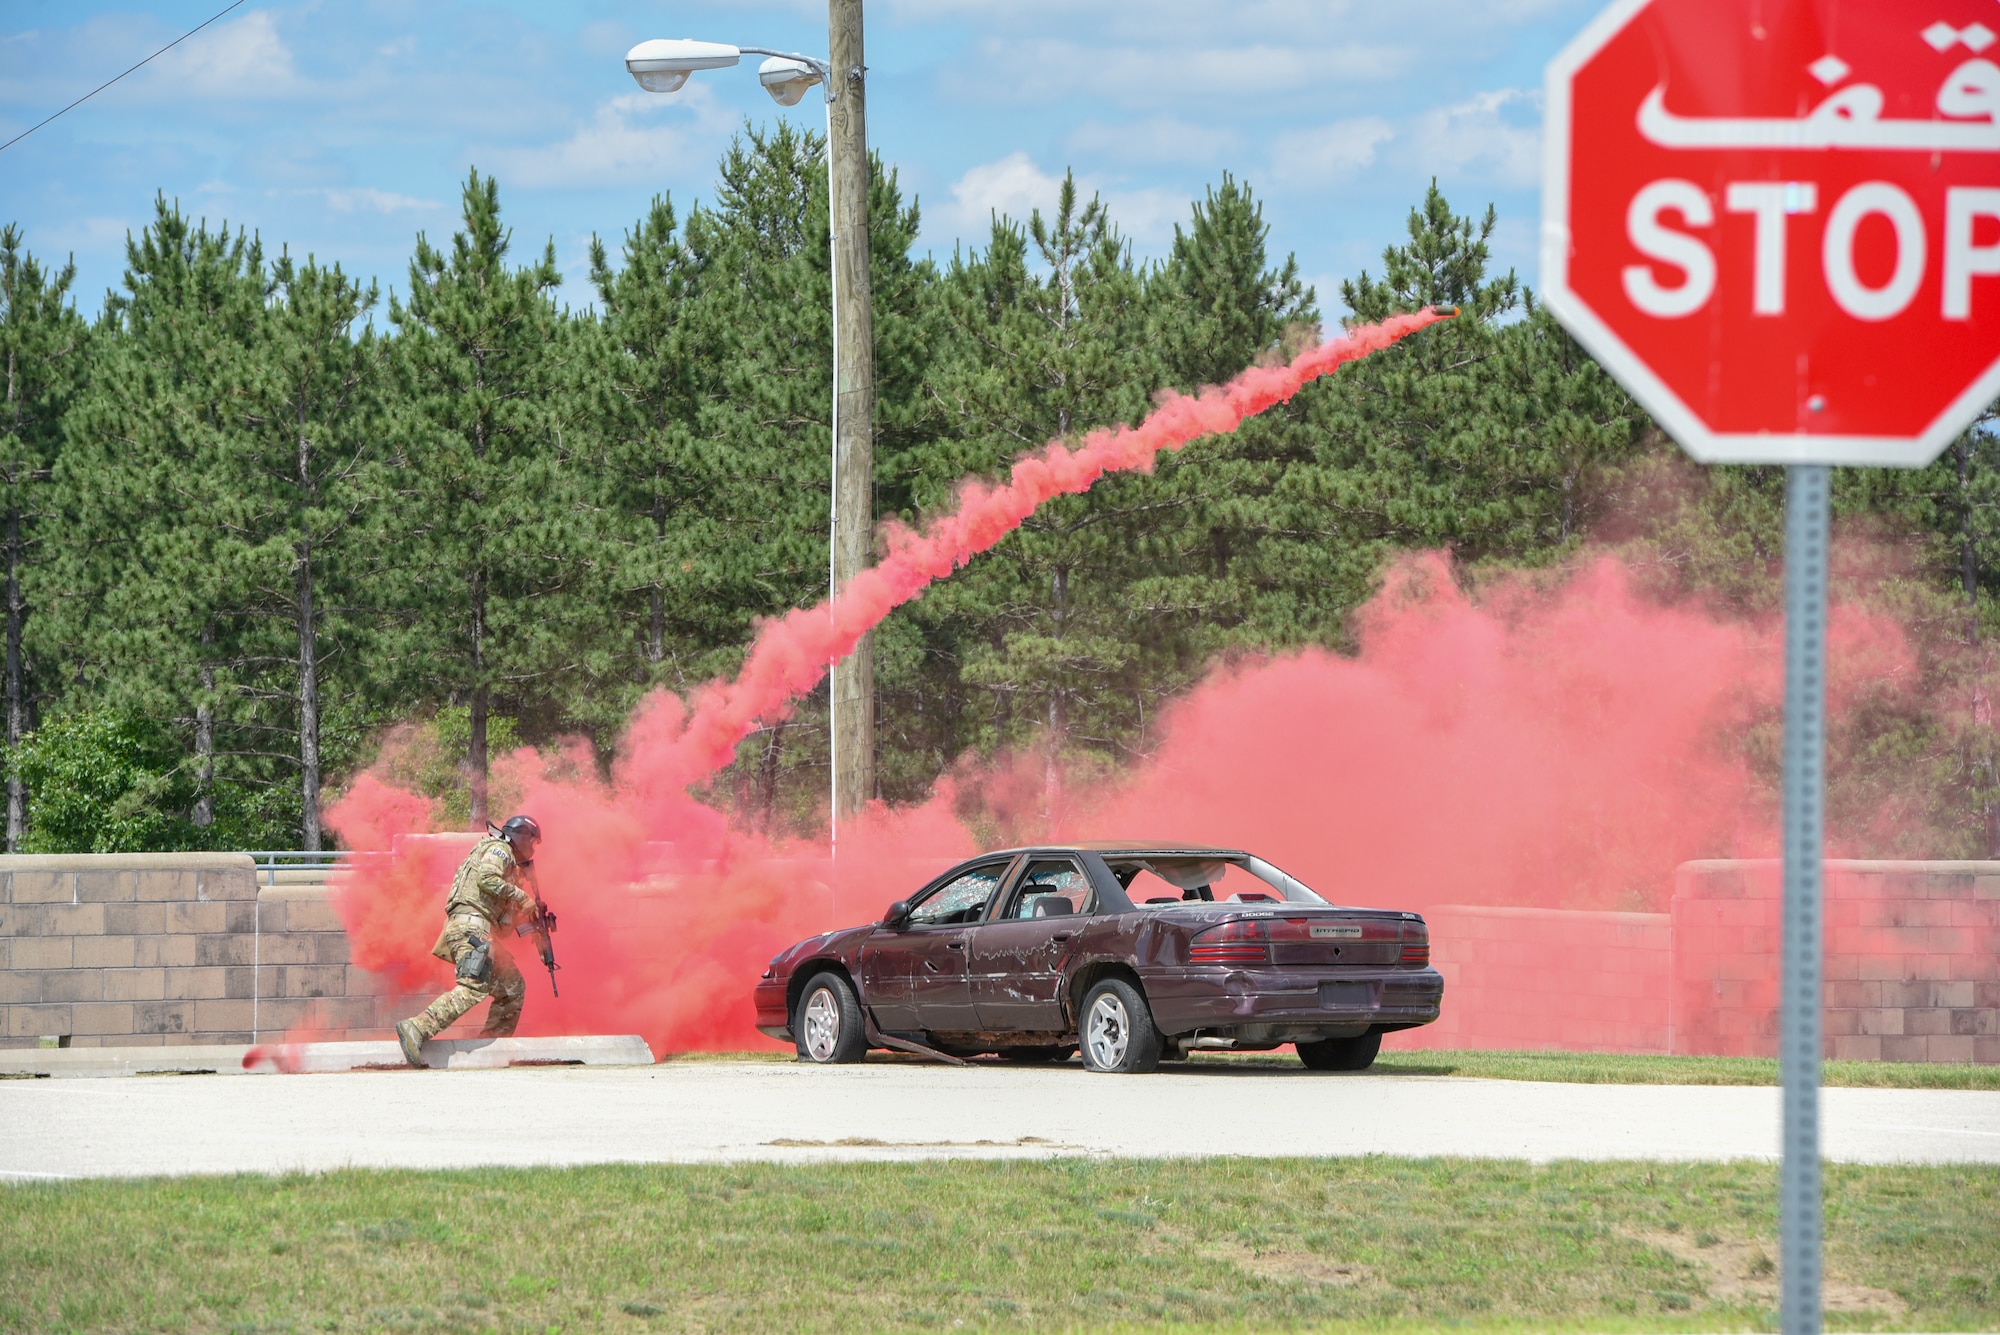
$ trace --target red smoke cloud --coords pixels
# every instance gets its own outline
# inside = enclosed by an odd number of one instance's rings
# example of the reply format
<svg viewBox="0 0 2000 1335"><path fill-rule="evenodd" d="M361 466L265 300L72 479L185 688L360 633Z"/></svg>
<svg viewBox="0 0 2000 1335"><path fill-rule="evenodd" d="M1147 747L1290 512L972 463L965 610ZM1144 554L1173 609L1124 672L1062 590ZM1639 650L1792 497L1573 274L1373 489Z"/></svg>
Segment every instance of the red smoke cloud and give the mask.
<svg viewBox="0 0 2000 1335"><path fill-rule="evenodd" d="M1163 717L1159 749L1116 793L1092 797L1062 824L1083 836L1192 838L1253 848L1338 902L1419 908L1444 902L1663 911L1677 864L1690 858L1771 855L1775 815L1745 760L1743 733L1781 704L1781 625L1720 619L1698 604L1663 606L1635 591L1625 566L1608 555L1582 567L1554 589L1521 578L1488 587L1476 601L1457 586L1445 557L1427 553L1393 566L1382 592L1358 614L1359 651L1353 658L1312 650L1215 675ZM1837 713L1861 683L1914 679L1915 657L1894 621L1837 605L1830 621L1830 704Z"/></svg>
<svg viewBox="0 0 2000 1335"><path fill-rule="evenodd" d="M1157 452L1233 426L1317 376L1430 322L1425 314L1364 331L1194 398L1171 396L1139 427L1100 431L1022 462L1005 485L967 483L955 510L917 533L892 531L888 558L855 581L836 603L766 623L736 680L697 691L691 706L659 693L637 710L606 781L584 747L552 764L524 749L498 765L549 834L537 858L544 892L560 914L561 998L552 998L530 951L516 951L531 984L523 1033L640 1032L657 1052L764 1046L751 1027L750 988L772 953L806 934L871 918L943 865L979 850L959 811L981 804L1023 837L1158 837L1251 847L1337 901L1419 909L1453 903L1661 910L1678 864L1690 858L1769 854L1775 812L1745 758L1744 734L1778 707L1779 627L1648 600L1608 556L1557 582L1492 582L1476 600L1460 589L1442 555L1406 559L1359 617L1355 657L1310 650L1219 671L1165 713L1152 757L1115 782L1052 794L1003 764L964 767L918 807L870 810L842 827L837 884L823 844L768 842L691 797L687 789L732 760L738 740L782 712L887 613L998 540L1050 496L1083 490L1106 471L1148 468ZM430 804L364 774L328 817L358 855L338 894L356 961L404 991L442 990L450 971L429 956L445 886L469 836L434 833ZM1894 623L1842 606L1832 615L1833 708L1867 682L1912 680L1915 657Z"/></svg>
<svg viewBox="0 0 2000 1335"><path fill-rule="evenodd" d="M529 1006L524 1032L642 1032L657 1050L751 1042L745 989L774 951L803 933L832 924L831 869L807 849L777 848L728 828L723 816L691 798L688 788L730 763L738 743L761 723L781 716L890 612L998 541L1053 496L1082 492L1109 471L1149 471L1159 453L1235 427L1345 363L1385 347L1449 315L1427 310L1356 328L1278 367L1256 368L1192 396L1169 392L1137 427L1098 428L1073 447L1057 442L1016 464L1004 485L971 480L961 486L955 506L917 531L886 524L887 556L849 583L830 605L797 610L762 626L737 677L697 690L690 709L670 693L655 693L636 710L607 785L587 780L551 781L531 751L504 760L549 836L537 859L545 888L562 918L559 950L574 974L569 995ZM428 956L444 886L465 840L428 835L433 817L427 802L365 774L327 816L358 856L337 897L357 962L402 990L444 985L445 970ZM874 816L842 847L841 878L873 910L906 887L911 858L924 865L973 851L969 839L935 804L916 813ZM588 753L578 753L568 771L594 774Z"/></svg>
<svg viewBox="0 0 2000 1335"><path fill-rule="evenodd" d="M501 763L550 834L538 861L545 889L562 913L563 997L549 998L526 951L532 993L523 1032L642 1032L658 1051L755 1047L747 993L771 953L807 933L870 918L936 868L978 850L957 811L969 802L1009 808L1020 837L1163 837L1251 847L1338 901L1420 909L1451 903L1663 911L1677 864L1695 857L1768 855L1775 845L1769 799L1744 760L1743 731L1778 707L1778 625L1723 620L1694 605L1660 606L1635 591L1623 565L1604 557L1554 587L1503 582L1474 600L1458 587L1442 555L1405 560L1358 618L1360 649L1352 658L1313 649L1219 672L1167 711L1153 757L1110 786L1065 790L1055 812L1041 813L1040 761L1025 794L1006 765L961 773L921 806L874 808L844 828L837 906L823 845L770 844L687 796L634 783L631 768L649 741L642 719L608 783L547 778L551 769L590 773L581 756L554 768L525 750ZM363 857L342 899L358 962L410 988L444 987L447 972L428 956L442 891L468 835L403 837L393 857ZM1835 708L1864 681L1910 679L1914 659L1893 622L1843 607L1832 618ZM397 803L406 796L364 780L338 811L343 831Z"/></svg>

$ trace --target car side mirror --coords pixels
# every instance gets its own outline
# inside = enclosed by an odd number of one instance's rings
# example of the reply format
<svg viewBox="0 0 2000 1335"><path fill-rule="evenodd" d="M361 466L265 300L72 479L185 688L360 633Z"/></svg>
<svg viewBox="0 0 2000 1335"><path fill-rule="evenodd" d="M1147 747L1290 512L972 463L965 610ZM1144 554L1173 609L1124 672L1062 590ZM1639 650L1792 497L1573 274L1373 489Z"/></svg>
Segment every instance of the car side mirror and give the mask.
<svg viewBox="0 0 2000 1335"><path fill-rule="evenodd" d="M885 912L881 920L881 926L892 930L898 929L905 925L909 919L911 907L907 899L893 902Z"/></svg>

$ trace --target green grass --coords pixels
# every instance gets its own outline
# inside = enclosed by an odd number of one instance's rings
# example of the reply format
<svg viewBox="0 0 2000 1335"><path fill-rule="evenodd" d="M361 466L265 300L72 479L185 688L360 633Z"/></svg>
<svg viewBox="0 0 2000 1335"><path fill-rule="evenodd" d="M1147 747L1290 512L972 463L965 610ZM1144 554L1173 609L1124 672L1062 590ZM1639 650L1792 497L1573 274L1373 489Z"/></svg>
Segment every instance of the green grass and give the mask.
<svg viewBox="0 0 2000 1335"><path fill-rule="evenodd" d="M1558 1164L1369 1158L1330 1160L943 1162L919 1164L648 1166L34 1184L0 1189L0 1328L10 1331L715 1330L768 1331L1194 1329L1725 1331L1772 1328L1775 1170L1769 1165ZM2000 1328L2000 1169L1829 1166L1826 1175L1830 1328L1962 1330ZM501 1107L488 1134L513 1135Z"/></svg>
<svg viewBox="0 0 2000 1335"><path fill-rule="evenodd" d="M1431 1075L1579 1083L1774 1085L1779 1082L1776 1059L1574 1053L1550 1051L1384 1050L1373 1069L1386 1074ZM2000 1090L2000 1065L1828 1061L1823 1064L1822 1083L1829 1086ZM1297 1061L1286 1052L1284 1060Z"/></svg>
<svg viewBox="0 0 2000 1335"><path fill-rule="evenodd" d="M1574 1083L1777 1085L1778 1069L1775 1059L1574 1053L1553 1051L1405 1050L1385 1049L1368 1075L1445 1076ZM1830 1061L1823 1063L1823 1084L1830 1086L2000 1090L2000 1065ZM1195 1053L1194 1063L1217 1062L1298 1067L1297 1057L1288 1048L1268 1053ZM789 1062L796 1059L790 1049L731 1053L694 1053L671 1056L670 1061L732 1061ZM871 1061L920 1060L878 1053L869 1055Z"/></svg>

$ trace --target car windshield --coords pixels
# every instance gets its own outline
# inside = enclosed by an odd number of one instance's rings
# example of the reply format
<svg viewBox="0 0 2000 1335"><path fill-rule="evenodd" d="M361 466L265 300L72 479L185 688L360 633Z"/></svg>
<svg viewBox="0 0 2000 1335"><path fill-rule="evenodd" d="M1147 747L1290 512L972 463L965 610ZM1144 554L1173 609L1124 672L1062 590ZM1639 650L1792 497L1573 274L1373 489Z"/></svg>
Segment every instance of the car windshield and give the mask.
<svg viewBox="0 0 2000 1335"><path fill-rule="evenodd" d="M1242 856L1226 858L1187 855L1109 857L1105 860L1134 905L1144 910L1194 902L1239 903L1278 902L1320 904L1328 902L1300 882L1259 858Z"/></svg>

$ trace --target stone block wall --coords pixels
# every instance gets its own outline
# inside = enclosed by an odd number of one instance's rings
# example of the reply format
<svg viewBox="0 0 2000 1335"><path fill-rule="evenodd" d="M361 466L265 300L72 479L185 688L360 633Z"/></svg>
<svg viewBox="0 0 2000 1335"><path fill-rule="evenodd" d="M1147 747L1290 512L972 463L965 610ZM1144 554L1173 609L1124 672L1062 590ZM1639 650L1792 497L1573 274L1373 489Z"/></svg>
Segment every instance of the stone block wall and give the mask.
<svg viewBox="0 0 2000 1335"><path fill-rule="evenodd" d="M251 1043L300 1027L324 1031L327 1037L382 1037L404 1001L348 962L348 944L323 886L264 885L247 854L188 853L131 855L0 856L0 1046L34 1046L48 1039L67 1046L143 1046L202 1043Z"/></svg>
<svg viewBox="0 0 2000 1335"><path fill-rule="evenodd" d="M1679 867L1670 914L1632 914L1448 905L1428 909L1433 962L1447 981L1443 1014L1436 1024L1391 1037L1390 1046L1405 1048L1511 1048L1774 1057L1777 1045L1781 870L1776 861L1701 861ZM1833 1059L2000 1063L2000 862L1878 862L1834 860L1826 864L1824 1054Z"/></svg>
<svg viewBox="0 0 2000 1335"><path fill-rule="evenodd" d="M1826 1056L1841 1059L2000 1063L2000 862L1912 862L1829 860L1825 870ZM1676 960L1673 1006L1676 1051L1775 1056L1782 869L1776 861L1692 861L1678 869L1672 915Z"/></svg>
<svg viewBox="0 0 2000 1335"><path fill-rule="evenodd" d="M1671 972L1672 921L1668 915L1451 905L1428 909L1433 962L1445 980L1445 1003L1438 1022L1396 1036L1392 1047L1503 1049L1556 1047L1576 1051L1664 1053L1670 1050L1668 999Z"/></svg>
<svg viewBox="0 0 2000 1335"><path fill-rule="evenodd" d="M47 1038L73 1046L250 1043L291 1034L380 1039L428 998L395 995L382 979L355 967L326 885L301 883L299 873L260 873L246 854L0 856L0 1046L33 1046ZM1776 862L1690 862L1679 869L1670 914L1633 914L1449 905L1429 909L1433 959L1447 981L1443 1017L1434 1026L1393 1036L1392 1047L1523 1048L1770 1056L1776 1047L1779 871ZM1830 1058L2000 1063L2000 863L1833 862L1826 865L1826 1053ZM440 838L441 860L455 854Z"/></svg>
<svg viewBox="0 0 2000 1335"><path fill-rule="evenodd" d="M383 979L349 963L349 943L325 885L276 885L265 886L260 892L262 962L258 972L260 1033L267 1038L286 1033L307 1034L327 1040L392 1038L394 1021L414 1012L430 999L399 996Z"/></svg>

